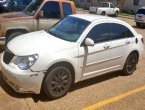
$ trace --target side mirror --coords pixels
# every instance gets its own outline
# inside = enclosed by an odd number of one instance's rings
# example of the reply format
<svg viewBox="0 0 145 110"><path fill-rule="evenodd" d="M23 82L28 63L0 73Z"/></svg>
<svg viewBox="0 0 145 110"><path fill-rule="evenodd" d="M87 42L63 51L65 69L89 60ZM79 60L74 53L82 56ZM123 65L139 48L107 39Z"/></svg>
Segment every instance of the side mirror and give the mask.
<svg viewBox="0 0 145 110"><path fill-rule="evenodd" d="M92 39L88 38L86 38L85 43L86 46L94 46L94 41Z"/></svg>
<svg viewBox="0 0 145 110"><path fill-rule="evenodd" d="M39 12L37 17L39 18L43 18L44 17L44 13L45 12L41 11Z"/></svg>

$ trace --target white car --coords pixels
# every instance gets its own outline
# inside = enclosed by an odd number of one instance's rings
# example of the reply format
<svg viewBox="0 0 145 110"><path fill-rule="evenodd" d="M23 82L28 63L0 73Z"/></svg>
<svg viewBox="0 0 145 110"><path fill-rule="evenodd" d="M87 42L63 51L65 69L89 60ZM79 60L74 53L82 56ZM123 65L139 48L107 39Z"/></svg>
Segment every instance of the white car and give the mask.
<svg viewBox="0 0 145 110"><path fill-rule="evenodd" d="M136 26L138 27L145 26L145 6L144 6L140 8L136 11L135 18Z"/></svg>
<svg viewBox="0 0 145 110"><path fill-rule="evenodd" d="M90 78L104 74L115 71L119 71L121 70L124 74L129 75L135 71L138 60L144 49L143 46L143 39L142 35L138 34L130 25L122 21L108 17L88 14L74 14L76 15L71 15L65 18L49 29L30 33L16 37L8 43L7 48L2 55L1 60L2 70L3 76L5 80L15 91L23 93L27 92L31 92L39 94L41 89L44 90L48 97L55 99L64 96L68 91L71 85L71 84Z"/></svg>

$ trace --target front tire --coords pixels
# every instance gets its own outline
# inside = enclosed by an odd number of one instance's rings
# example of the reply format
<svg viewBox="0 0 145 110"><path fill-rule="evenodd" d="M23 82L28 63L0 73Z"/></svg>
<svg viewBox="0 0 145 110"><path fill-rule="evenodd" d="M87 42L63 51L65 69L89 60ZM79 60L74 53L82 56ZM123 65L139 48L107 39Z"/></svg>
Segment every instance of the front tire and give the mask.
<svg viewBox="0 0 145 110"><path fill-rule="evenodd" d="M72 83L72 76L70 70L66 67L62 66L58 66L54 68L49 72L44 80L44 83L43 88L46 95L51 99L56 99L62 97L67 94Z"/></svg>
<svg viewBox="0 0 145 110"><path fill-rule="evenodd" d="M124 75L129 75L134 74L132 73L136 70L136 66L138 62L138 54L135 52L133 52L128 56L123 69L122 72Z"/></svg>

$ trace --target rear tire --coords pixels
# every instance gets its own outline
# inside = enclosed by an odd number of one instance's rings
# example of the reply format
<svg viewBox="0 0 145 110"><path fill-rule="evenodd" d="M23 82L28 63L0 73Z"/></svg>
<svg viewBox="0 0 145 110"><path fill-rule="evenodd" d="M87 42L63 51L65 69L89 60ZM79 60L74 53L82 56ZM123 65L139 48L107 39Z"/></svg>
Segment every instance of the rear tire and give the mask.
<svg viewBox="0 0 145 110"><path fill-rule="evenodd" d="M72 76L70 71L67 67L63 66L58 66L54 68L47 74L47 75L44 80L43 88L46 95L51 99L56 99L62 97L67 94L72 83Z"/></svg>
<svg viewBox="0 0 145 110"><path fill-rule="evenodd" d="M122 72L124 75L129 75L134 74L132 73L136 70L136 66L138 62L138 54L135 52L133 52L128 56L123 69Z"/></svg>
<svg viewBox="0 0 145 110"><path fill-rule="evenodd" d="M139 27L141 27L141 23L136 22L136 26Z"/></svg>
<svg viewBox="0 0 145 110"><path fill-rule="evenodd" d="M115 17L118 17L119 13L117 10L115 13Z"/></svg>
<svg viewBox="0 0 145 110"><path fill-rule="evenodd" d="M107 15L106 14L106 12L104 11L100 14L103 16Z"/></svg>

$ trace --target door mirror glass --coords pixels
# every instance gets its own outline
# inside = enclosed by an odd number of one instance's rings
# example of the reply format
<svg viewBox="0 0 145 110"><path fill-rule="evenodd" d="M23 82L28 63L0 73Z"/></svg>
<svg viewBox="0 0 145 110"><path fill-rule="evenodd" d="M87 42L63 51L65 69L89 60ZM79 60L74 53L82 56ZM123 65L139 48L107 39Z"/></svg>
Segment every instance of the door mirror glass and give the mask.
<svg viewBox="0 0 145 110"><path fill-rule="evenodd" d="M86 46L94 46L94 41L92 39L88 38L86 38L85 43Z"/></svg>

